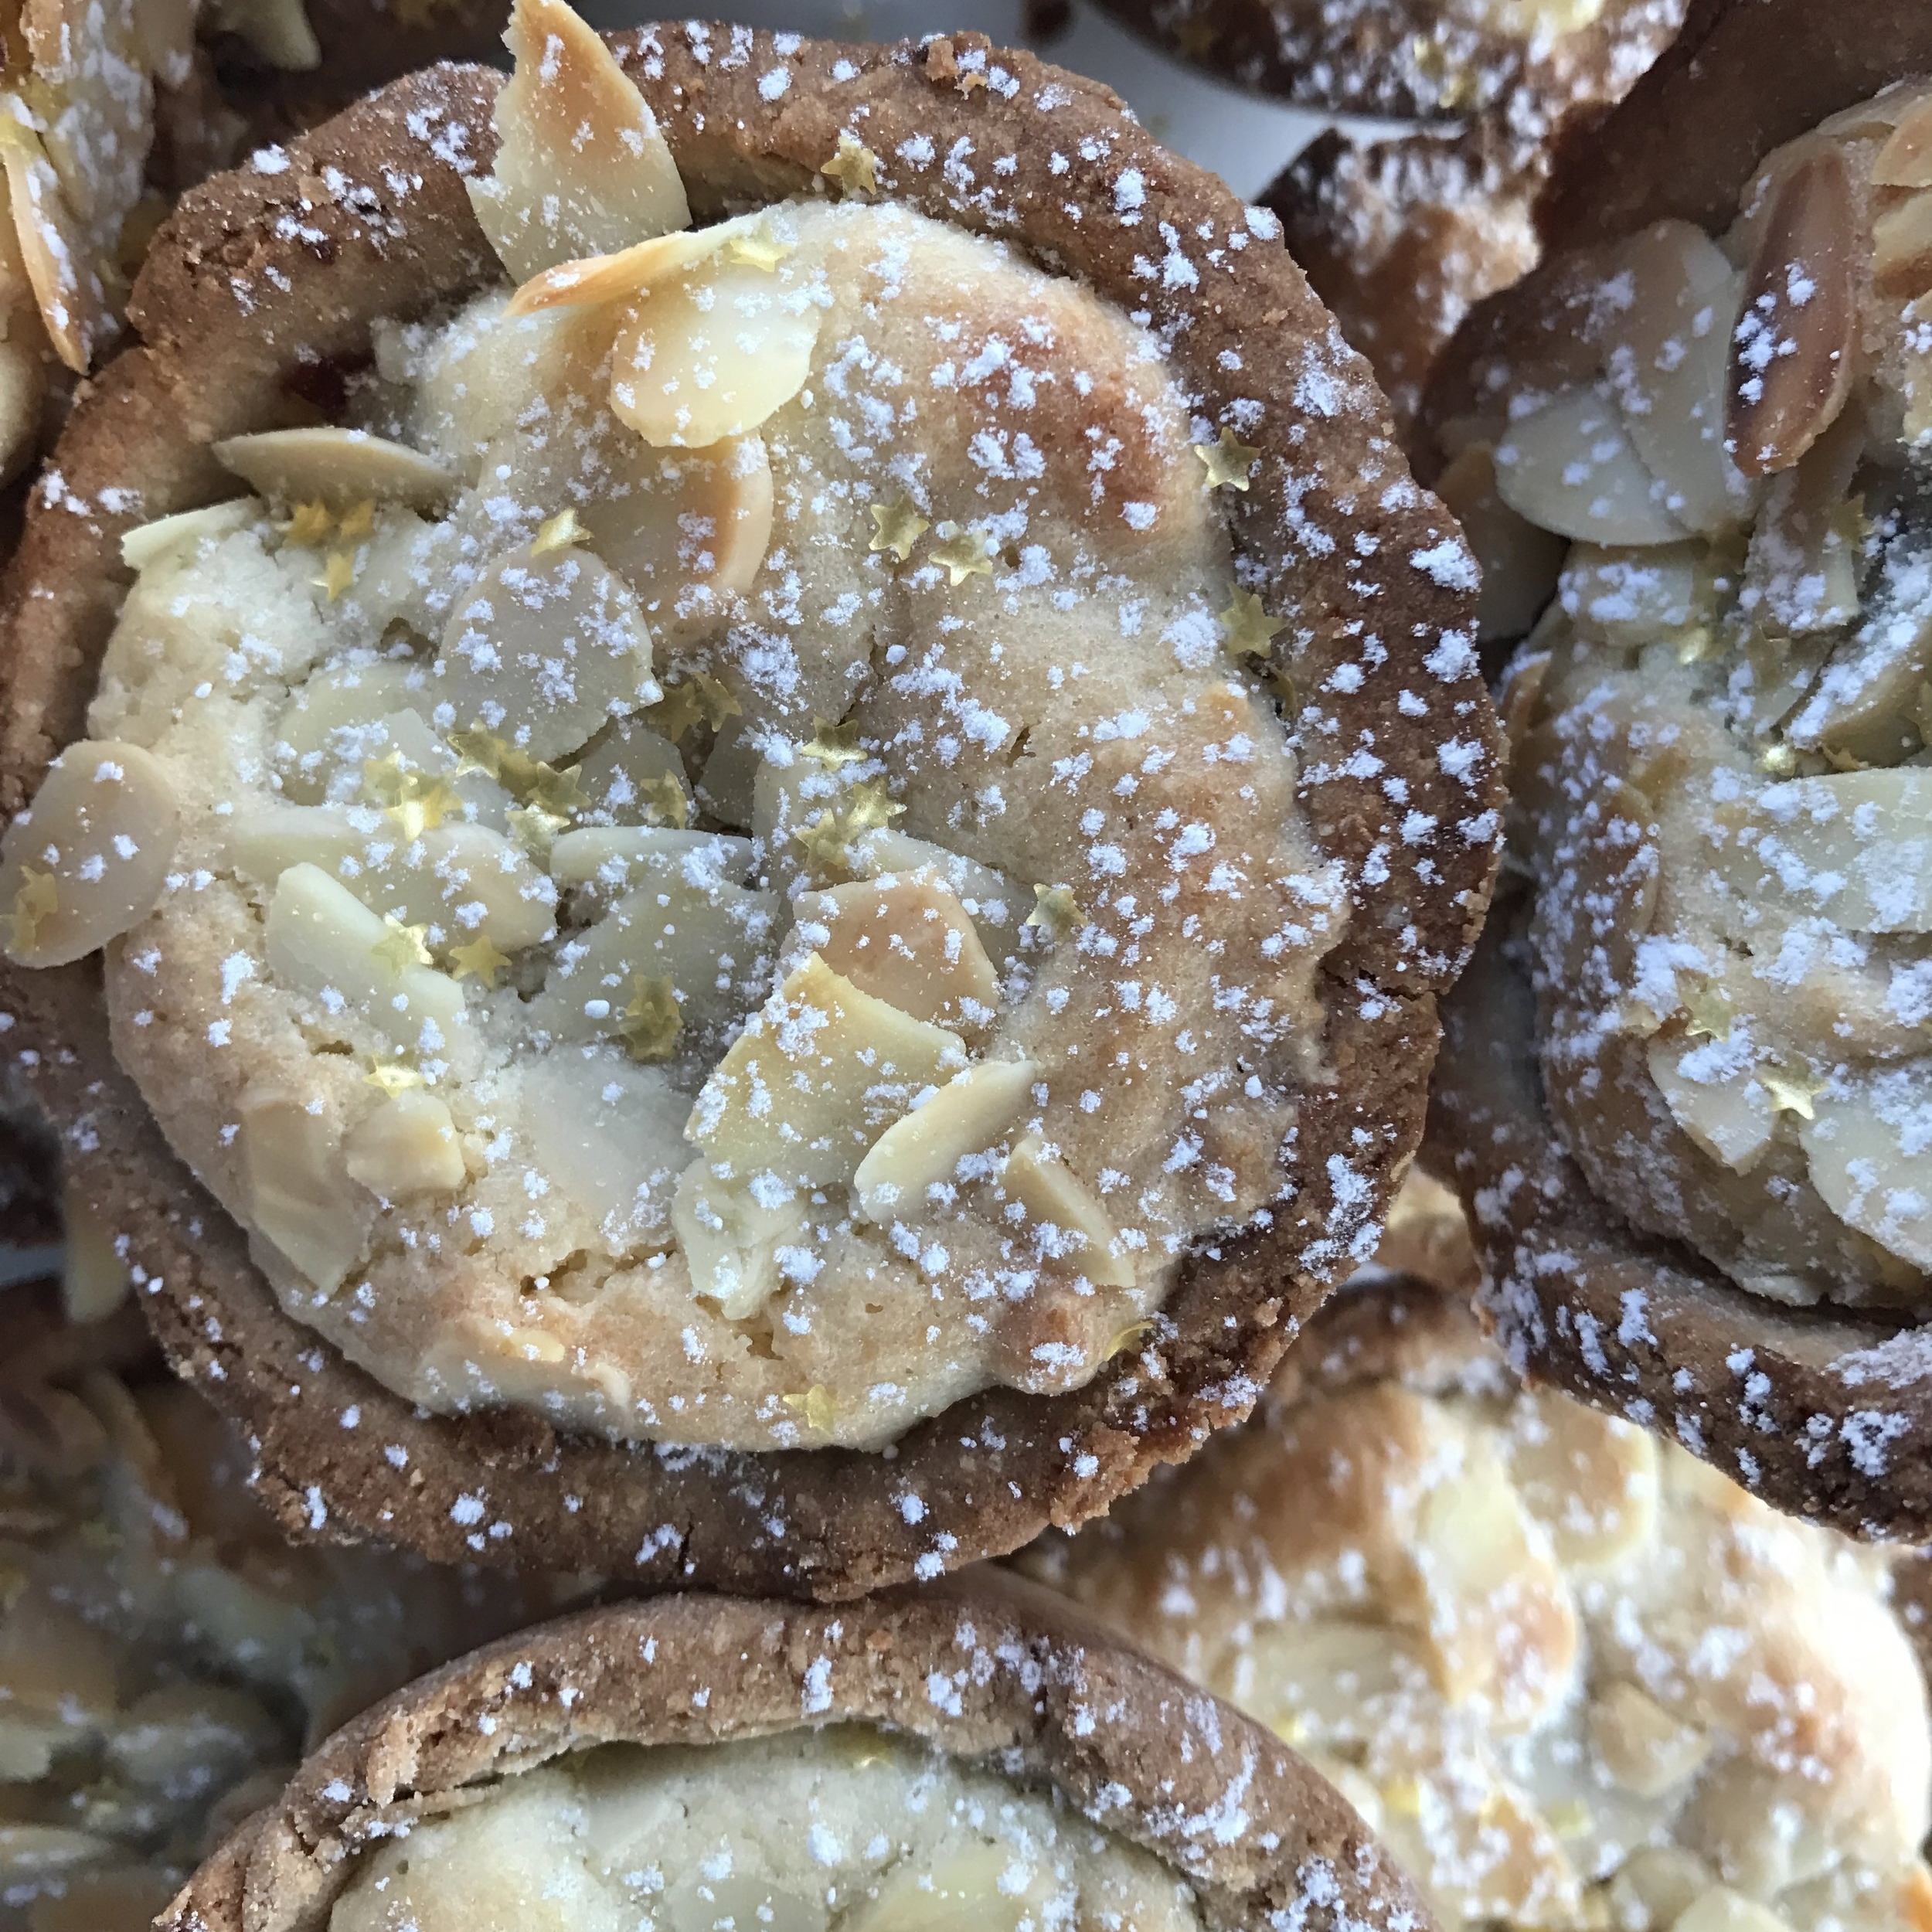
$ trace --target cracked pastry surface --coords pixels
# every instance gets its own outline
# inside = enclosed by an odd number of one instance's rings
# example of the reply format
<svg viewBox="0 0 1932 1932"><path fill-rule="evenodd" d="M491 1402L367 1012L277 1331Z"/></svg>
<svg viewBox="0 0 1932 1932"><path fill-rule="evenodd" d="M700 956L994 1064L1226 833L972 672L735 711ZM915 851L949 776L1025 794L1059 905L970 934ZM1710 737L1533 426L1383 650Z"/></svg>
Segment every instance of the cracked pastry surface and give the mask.
<svg viewBox="0 0 1932 1932"><path fill-rule="evenodd" d="M1484 508L1470 528L1519 612L1548 605L1515 666L1510 696L1518 847L1536 886L1528 929L1545 1090L1564 1142L1598 1194L1638 1229L1684 1240L1740 1287L1781 1302L1922 1310L1932 1271L1932 1195L1923 1179L1932 1121L1932 587L1923 474L1932 393L1927 87L1903 82L1770 154L1745 189L1735 222L1716 237L1675 219L1572 257L1549 290L1550 328L1486 349L1477 379L1489 398L1442 428L1462 485Z"/></svg>
<svg viewBox="0 0 1932 1932"><path fill-rule="evenodd" d="M1264 1208L1301 1087L1321 1074L1315 970L1346 923L1346 879L1308 835L1274 696L1252 662L1278 624L1239 580L1220 508L1255 459L1233 431L1201 441L1158 345L1121 312L1000 247L889 204L795 202L690 231L675 172L653 128L641 152L583 188L588 216L534 236L518 207L518 147L475 199L524 287L377 336L376 366L341 427L237 437L221 453L262 494L133 533L137 577L107 653L90 728L10 835L16 957L64 958L116 927L107 992L117 1049L176 1148L246 1227L286 1307L402 1393L440 1410L509 1400L614 1436L749 1447L883 1440L979 1387L1073 1387L1152 1310L1189 1243ZM648 111L592 40L585 80L647 125ZM574 268L558 263L657 225L665 233Z"/></svg>
<svg viewBox="0 0 1932 1932"><path fill-rule="evenodd" d="M1774 1512L1675 1445L1559 1394L1519 1387L1462 1308L1413 1284L1353 1289L1328 1305L1258 1415L1076 1536L1039 1545L1026 1563L1135 1641L1274 1726L1332 1776L1419 1883L1444 1923L1694 1931L1922 1926L1932 1910L1932 1882L1918 1851L1932 1818L1932 1738L1920 1664L1889 1598L1891 1557Z"/></svg>

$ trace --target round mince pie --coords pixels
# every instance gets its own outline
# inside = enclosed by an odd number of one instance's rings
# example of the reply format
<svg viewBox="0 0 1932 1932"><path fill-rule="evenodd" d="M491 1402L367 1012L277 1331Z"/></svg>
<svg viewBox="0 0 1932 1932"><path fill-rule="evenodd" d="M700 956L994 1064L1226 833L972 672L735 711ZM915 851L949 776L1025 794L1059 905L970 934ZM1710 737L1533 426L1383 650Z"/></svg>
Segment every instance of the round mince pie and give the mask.
<svg viewBox="0 0 1932 1932"><path fill-rule="evenodd" d="M975 43L860 50L678 28L604 44L552 0L515 16L515 77L434 70L184 204L136 291L145 345L117 363L58 452L12 586L8 772L26 810L0 849L21 1029L82 1182L128 1243L175 1358L252 1430L293 1523L391 1534L427 1550L828 1591L944 1569L1093 1509L1234 1413L1328 1282L1373 1250L1376 1219L1415 1138L1442 987L1485 909L1499 820L1487 702L1466 628L1475 576L1453 526L1408 478L1373 388L1310 301L1267 221L1151 143L1096 89Z"/></svg>
<svg viewBox="0 0 1932 1932"><path fill-rule="evenodd" d="M1026 1560L1134 1641L1273 1727L1333 1779L1420 1886L1442 1923L1556 1932L1846 1932L1924 1924L1932 1882L1919 1849L1932 1819L1932 1725L1913 1641L1893 1602L1889 1556L1774 1512L1675 1445L1554 1392L1524 1389L1481 1338L1464 1303L1410 1281L1348 1290L1325 1305L1256 1417L1076 1536L1044 1544Z"/></svg>
<svg viewBox="0 0 1932 1932"><path fill-rule="evenodd" d="M812 1611L769 1600L688 1596L590 1613L509 1638L423 1679L340 1730L208 1862L158 1923L171 1932L271 1932L327 1922L335 1932L565 1932L891 1931L973 1927L989 1932L1187 1932L1307 1925L1314 1932L1429 1932L1426 1912L1345 1803L1267 1733L1118 1643L1043 1591L988 1576L968 1584Z"/></svg>
<svg viewBox="0 0 1932 1932"><path fill-rule="evenodd" d="M1498 635L1531 623L1505 696L1520 894L1495 928L1443 1069L1444 1131L1492 1279L1486 1303L1518 1363L1680 1440L1773 1500L1868 1534L1932 1531L1932 1396L1917 1328L1932 1307L1932 38L1922 11L1883 50L1900 79L1872 94L1866 28L1753 4L1631 97L1606 137L1613 156L1651 138L1651 196L1606 170L1620 211L1613 231L1583 230L1519 289L1472 318L1430 396L1431 427L1487 570L1485 612ZM1723 193L1698 176L1699 219L1682 214L1687 162L1659 128L1739 158Z"/></svg>

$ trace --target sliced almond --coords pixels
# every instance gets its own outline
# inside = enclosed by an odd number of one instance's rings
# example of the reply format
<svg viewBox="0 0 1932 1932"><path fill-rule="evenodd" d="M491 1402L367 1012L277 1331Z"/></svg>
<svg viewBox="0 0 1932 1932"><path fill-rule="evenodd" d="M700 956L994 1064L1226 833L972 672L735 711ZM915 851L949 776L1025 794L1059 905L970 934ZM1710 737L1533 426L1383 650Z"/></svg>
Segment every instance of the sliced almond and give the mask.
<svg viewBox="0 0 1932 1932"><path fill-rule="evenodd" d="M1591 1702L1588 1719L1592 1742L1599 1762L1617 1784L1641 1797L1660 1797L1693 1777L1712 1753L1713 1740L1695 1727L1682 1722L1635 1684L1621 1681L1604 1688Z"/></svg>
<svg viewBox="0 0 1932 1932"><path fill-rule="evenodd" d="M1594 389L1566 390L1533 413L1512 423L1494 451L1497 489L1503 502L1534 525L1573 539L1626 546L1676 543L1688 532L1665 506L1666 488L1645 467L1616 406Z"/></svg>
<svg viewBox="0 0 1932 1932"><path fill-rule="evenodd" d="M957 1184L962 1164L995 1148L1023 1114L1040 1070L1032 1061L985 1061L959 1073L912 1111L890 1125L860 1161L852 1183L859 1211L866 1218L883 1223L919 1220L927 1211L928 1189Z"/></svg>
<svg viewBox="0 0 1932 1932"><path fill-rule="evenodd" d="M1726 438L1732 460L1747 475L1768 475L1792 467L1835 419L1850 392L1857 352L1856 217L1849 173L1842 148L1830 145L1814 148L1786 173L1773 192L1746 277L1726 385Z"/></svg>
<svg viewBox="0 0 1932 1932"><path fill-rule="evenodd" d="M107 1761L115 1774L148 1791L172 1797L185 1789L200 1793L223 1790L257 1764L279 1751L284 1740L281 1726L254 1697L241 1689L219 1684L196 1682L163 1685L139 1697L116 1724L107 1750Z"/></svg>
<svg viewBox="0 0 1932 1932"><path fill-rule="evenodd" d="M1932 189L1922 189L1879 213L1874 219L1872 236L1872 274L1875 288L1880 295L1915 298L1924 293L1932 278Z"/></svg>
<svg viewBox="0 0 1932 1932"><path fill-rule="evenodd" d="M112 327L105 296L80 224L69 206L59 178L36 137L19 119L18 109L0 101L0 167L5 168L12 218L23 264L48 337L63 364L77 373L85 374Z"/></svg>
<svg viewBox="0 0 1932 1932"><path fill-rule="evenodd" d="M83 1325L105 1319L126 1301L133 1285L128 1265L117 1249L114 1233L70 1185L63 1191L63 1247L61 1285L63 1311L70 1323Z"/></svg>
<svg viewBox="0 0 1932 1932"><path fill-rule="evenodd" d="M1413 1699L1427 1683L1428 1675L1406 1633L1369 1623L1318 1618L1260 1624L1243 1649L1253 1668L1253 1692L1244 1698L1245 1706L1298 1747L1366 1743L1401 1699Z"/></svg>
<svg viewBox="0 0 1932 1932"><path fill-rule="evenodd" d="M579 514L597 552L633 587L656 633L668 644L711 632L730 615L736 600L749 593L770 544L774 502L770 462L761 438L730 436L706 448L655 450L643 445Z"/></svg>
<svg viewBox="0 0 1932 1932"><path fill-rule="evenodd" d="M1716 1885L1699 1896L1677 1919L1672 1932L1794 1932L1789 1922L1765 1905L1734 1889Z"/></svg>
<svg viewBox="0 0 1932 1932"><path fill-rule="evenodd" d="M438 714L460 729L480 724L532 758L551 762L583 745L607 720L655 702L662 692L653 675L651 635L634 597L620 578L590 551L577 547L536 555L527 546L497 560L457 606L443 636L433 688Z"/></svg>
<svg viewBox="0 0 1932 1932"><path fill-rule="evenodd" d="M296 803L316 804L327 794L335 772L379 755L386 741L382 721L400 709L431 705L428 682L420 667L384 661L345 664L318 672L297 691L276 722L273 744L284 796Z"/></svg>
<svg viewBox="0 0 1932 1932"><path fill-rule="evenodd" d="M1016 1861L1011 1846L988 1838L954 1842L929 1858L903 1859L879 1880L869 1898L861 1898L840 1921L842 1932L1030 1932L1032 1927L1077 1922L1071 1899L1060 1900L1050 1859L1038 1855L1019 1865L1023 1882L1015 1883Z"/></svg>
<svg viewBox="0 0 1932 1932"><path fill-rule="evenodd" d="M1612 648L1634 650L1676 638L1716 614L1711 583L1706 563L1706 546L1699 541L1634 549L1577 543L1570 549L1558 585L1561 607L1580 637Z"/></svg>
<svg viewBox="0 0 1932 1932"><path fill-rule="evenodd" d="M505 39L515 63L511 78L499 91L493 117L500 143L491 176L467 184L472 206L501 262L519 284L558 264L621 249L628 243L688 226L690 213L677 168L649 107L600 36L561 0L517 0Z"/></svg>
<svg viewBox="0 0 1932 1932"><path fill-rule="evenodd" d="M1473 444L1462 451L1436 480L1434 490L1458 519L1481 569L1482 580L1478 611L1478 635L1485 641L1520 637L1529 630L1552 595L1566 551L1563 538L1526 519L1505 502L1497 490L1492 450L1485 444Z"/></svg>
<svg viewBox="0 0 1932 1932"><path fill-rule="evenodd" d="M268 66L287 73L313 73L321 64L322 50L307 16L304 0L215 0L212 10L216 22L243 39L256 55Z"/></svg>
<svg viewBox="0 0 1932 1932"><path fill-rule="evenodd" d="M239 1135L247 1222L306 1281L326 1296L338 1289L364 1251L372 1218L372 1203L347 1172L339 1141L328 1117L305 1099L270 1090L246 1094L240 1104Z"/></svg>
<svg viewBox="0 0 1932 1932"><path fill-rule="evenodd" d="M1526 1393L1512 1411L1506 1447L1509 1467L1525 1509L1546 1528L1558 1560L1568 1568L1602 1568L1634 1557L1648 1545L1659 1526L1659 1475L1656 1440L1638 1426L1585 1406L1562 1395Z"/></svg>
<svg viewBox="0 0 1932 1932"><path fill-rule="evenodd" d="M1813 1097L1813 1117L1799 1128L1813 1186L1838 1219L1920 1270L1932 1270L1932 1076L1915 1065L1873 1075L1846 1089L1844 1084Z"/></svg>
<svg viewBox="0 0 1932 1932"><path fill-rule="evenodd" d="M1920 297L1905 308L1902 318L1902 390L1904 404L1903 426L1906 443L1914 452L1921 451L1932 435L1932 294Z"/></svg>
<svg viewBox="0 0 1932 1932"><path fill-rule="evenodd" d="M0 342L0 484L11 482L38 453L49 389L50 363L39 322L27 308L16 308L5 318L5 336ZM0 226L7 218L0 214Z"/></svg>
<svg viewBox="0 0 1932 1932"><path fill-rule="evenodd" d="M1817 440L1797 464L1772 481L1750 537L1744 576L1745 602L1759 628L1799 638L1853 623L1859 615L1864 524L1851 488L1867 447L1866 430L1859 412L1847 410Z"/></svg>
<svg viewBox="0 0 1932 1932"><path fill-rule="evenodd" d="M1742 279L1709 237L1689 223L1671 220L1655 223L1625 243L1618 261L1633 294L1629 307L1613 317L1605 332L1606 370L1633 444L1646 468L1663 483L1663 504L1681 524L1702 534L1716 534L1747 522L1753 506L1754 488L1725 451L1725 402L1731 338L1742 295Z"/></svg>
<svg viewBox="0 0 1932 1932"><path fill-rule="evenodd" d="M646 826L585 827L560 835L550 849L550 873L566 886L594 884L613 893L643 883L647 876L680 880L695 889L705 891L722 880L741 886L748 877L752 854L749 840L719 834Z"/></svg>
<svg viewBox="0 0 1932 1932"><path fill-rule="evenodd" d="M1713 1875L1696 1854L1677 1845L1639 1846L1623 1864L1611 1883L1609 1896L1617 1924L1635 1928L1637 1932L1668 1932L1688 1907L1713 1883Z"/></svg>
<svg viewBox="0 0 1932 1932"><path fill-rule="evenodd" d="M654 447L703 447L726 437L748 436L798 393L809 373L822 314L808 288L797 284L782 267L775 271L719 254L651 289L635 302L615 342L611 389L612 410Z"/></svg>
<svg viewBox="0 0 1932 1932"><path fill-rule="evenodd" d="M668 1244L672 1192L693 1153L679 1131L687 1104L658 1068L636 1064L611 1048L566 1049L545 1053L515 1069L515 1116L532 1148L537 1172L559 1195L591 1219L609 1252L617 1253Z"/></svg>
<svg viewBox="0 0 1932 1932"><path fill-rule="evenodd" d="M728 248L736 238L750 236L764 227L762 216L749 216L692 230L651 236L614 251L558 265L522 284L505 312L513 319L558 307L597 305L631 301L673 279Z"/></svg>
<svg viewBox="0 0 1932 1932"><path fill-rule="evenodd" d="M136 571L145 570L158 560L218 541L251 524L262 512L262 504L253 498L243 498L179 513L144 524L124 532L120 544L123 564Z"/></svg>
<svg viewBox="0 0 1932 1932"><path fill-rule="evenodd" d="M1906 109L1879 151L1872 163L1869 179L1875 186L1913 189L1932 187L1932 97L1920 97Z"/></svg>
<svg viewBox="0 0 1932 1932"><path fill-rule="evenodd" d="M859 990L814 956L793 971L714 1069L698 1097L685 1131L723 1176L747 1182L768 1173L794 1188L846 1183L885 1128L910 1111L923 1090L949 1078L966 1063L963 1046L956 1033L918 1021Z"/></svg>
<svg viewBox="0 0 1932 1932"><path fill-rule="evenodd" d="M0 838L0 927L7 930L7 954L24 966L54 966L79 959L133 927L154 910L165 889L180 831L180 811L165 771L153 755L136 746L112 741L82 741L63 752L49 768L31 806L17 816Z"/></svg>
<svg viewBox="0 0 1932 1932"><path fill-rule="evenodd" d="M386 1098L348 1134L344 1146L346 1172L379 1199L393 1200L456 1189L467 1180L467 1168L450 1110L442 1099L420 1090L406 1090Z"/></svg>
<svg viewBox="0 0 1932 1932"><path fill-rule="evenodd" d="M990 957L1002 967L1018 947L1020 926L1033 910L1033 896L995 869L937 844L886 827L866 832L853 841L849 850L851 870L860 877L933 876L951 890L971 917L982 944Z"/></svg>
<svg viewBox="0 0 1932 1932"><path fill-rule="evenodd" d="M361 430L328 425L252 433L228 438L212 446L215 457L262 496L281 505L318 501L338 513L367 500L400 503L419 510L432 511L454 495L455 478L433 458L410 447Z"/></svg>
<svg viewBox="0 0 1932 1932"><path fill-rule="evenodd" d="M1021 1226L1035 1241L1045 1259L1066 1259L1094 1286L1105 1287L1131 1287L1135 1273L1131 1253L1120 1243L1117 1230L1098 1196L1037 1135L1029 1134L1016 1143L1002 1168L999 1181L1005 1194L1024 1210Z"/></svg>
<svg viewBox="0 0 1932 1932"><path fill-rule="evenodd" d="M983 1028L992 1021L999 998L999 980L970 917L951 888L930 875L853 882L802 898L794 910L801 927L810 929L816 949L834 971L914 1017L951 1026Z"/></svg>
<svg viewBox="0 0 1932 1932"><path fill-rule="evenodd" d="M747 1187L719 1181L707 1162L699 1160L686 1170L679 1182L672 1208L672 1225L687 1261L695 1295L716 1302L726 1318L737 1321L756 1314L783 1284L778 1250L798 1243L808 1229L805 1205L795 1192L765 1204Z"/></svg>
<svg viewBox="0 0 1932 1932"><path fill-rule="evenodd" d="M398 1052L444 1058L470 1039L463 988L446 975L408 958L407 934L366 907L349 889L314 864L303 862L281 874L270 900L264 930L267 965L277 981L332 1007L342 1002L364 1026Z"/></svg>
<svg viewBox="0 0 1932 1932"><path fill-rule="evenodd" d="M617 825L682 829L674 810L667 816L669 794L663 782L668 779L685 804L687 821L692 794L681 756L673 741L634 718L617 719L581 757L577 784L590 802L590 811Z"/></svg>
<svg viewBox="0 0 1932 1932"><path fill-rule="evenodd" d="M1777 1111L1771 1094L1757 1078L1751 1056L1717 1043L1659 1034L1648 1043L1648 1070L1678 1124L1704 1152L1726 1168L1741 1174L1752 1172L1769 1149L1774 1135Z"/></svg>

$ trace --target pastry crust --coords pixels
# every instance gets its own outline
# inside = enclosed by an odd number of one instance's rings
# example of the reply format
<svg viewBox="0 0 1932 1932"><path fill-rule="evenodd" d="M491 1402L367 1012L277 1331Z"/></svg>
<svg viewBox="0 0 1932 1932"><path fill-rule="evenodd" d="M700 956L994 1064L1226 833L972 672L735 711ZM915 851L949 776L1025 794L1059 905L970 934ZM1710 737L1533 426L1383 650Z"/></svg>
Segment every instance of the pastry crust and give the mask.
<svg viewBox="0 0 1932 1932"><path fill-rule="evenodd" d="M275 1932L318 1922L356 1859L402 1824L451 1809L481 1784L607 1743L700 1746L845 1722L873 1724L1061 1797L1191 1880L1211 1926L1258 1928L1287 1914L1316 1928L1429 1923L1418 1899L1336 1793L1272 1736L1121 1645L1065 1603L1016 1580L983 1575L917 1594L894 1593L828 1612L765 1600L695 1595L590 1611L502 1641L427 1677L344 1727L301 1767L282 1794L216 1852L158 1922L172 1932Z"/></svg>
<svg viewBox="0 0 1932 1932"><path fill-rule="evenodd" d="M1233 534L1294 626L1279 645L1300 699L1303 806L1324 849L1362 876L1348 937L1327 961L1330 1086L1311 1090L1298 1128L1292 1192L1267 1229L1211 1246L1188 1262L1155 1328L1078 1393L1046 1399L991 1392L908 1432L889 1457L830 1451L753 1455L632 1451L562 1437L531 1410L430 1419L386 1392L281 1314L230 1223L175 1162L102 1038L97 965L5 975L5 998L32 1082L63 1129L76 1183L131 1240L152 1317L175 1362L245 1426L258 1448L261 1491L293 1533L387 1536L437 1556L615 1568L633 1582L845 1595L1016 1546L1046 1523L1077 1522L1246 1409L1301 1318L1373 1241L1372 1225L1419 1134L1437 992L1454 978L1488 901L1498 820L1492 717L1464 634L1472 577L1448 520L1409 480L1379 395L1270 235L1218 184L1149 141L1104 89L973 41L868 49L692 27L639 30L613 43L657 114L703 220L742 202L811 190L843 128L863 128L886 191L933 216L1005 236L1148 318L1210 422L1252 398L1250 438L1267 456ZM41 489L7 593L3 803L22 803L56 750L78 734L124 584L117 538L131 525L224 494L206 444L264 421L366 352L374 318L450 300L495 272L455 165L488 167L494 76L446 67L401 82L292 147L276 172L226 176L189 196L148 261L132 308L144 343L110 367L76 417ZM1229 241L1185 279L1148 267L1162 225ZM263 328L256 303L273 281L274 328ZM960 85L961 58L988 84Z"/></svg>
<svg viewBox="0 0 1932 1932"><path fill-rule="evenodd" d="M1932 1372L1923 1332L1900 1318L1785 1308L1744 1291L1682 1242L1641 1233L1593 1190L1562 1148L1535 1055L1534 1006L1525 962L1509 944L1520 921L1501 906L1447 1022L1434 1132L1439 1171L1453 1163L1488 1276L1479 1304L1515 1368L1676 1438L1768 1501L1862 1536L1922 1539L1932 1532ZM1434 448L1417 458L1426 473L1446 454L1443 440L1495 396L1499 371L1560 367L1564 343L1580 340L1607 246L1665 216L1719 223L1770 151L1894 79L1932 67L1932 20L1921 8L1890 6L1852 22L1794 0L1736 0L1698 9L1681 43L1611 117L1592 144L1563 155L1539 220L1558 250L1519 286L1474 311L1441 362L1424 411Z"/></svg>

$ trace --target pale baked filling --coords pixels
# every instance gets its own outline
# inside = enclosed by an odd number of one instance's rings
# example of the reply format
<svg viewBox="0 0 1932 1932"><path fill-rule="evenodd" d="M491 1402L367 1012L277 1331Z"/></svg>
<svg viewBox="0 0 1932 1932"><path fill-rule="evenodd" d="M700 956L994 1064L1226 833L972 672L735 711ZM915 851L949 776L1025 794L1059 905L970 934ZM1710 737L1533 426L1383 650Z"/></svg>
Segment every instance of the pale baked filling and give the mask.
<svg viewBox="0 0 1932 1932"><path fill-rule="evenodd" d="M970 234L864 196L872 157L846 136L826 165L846 199L784 203L697 232L650 112L597 41L561 7L536 5L502 107L504 154L474 199L522 289L488 292L441 320L383 328L352 425L239 437L221 453L261 494L134 532L126 551L139 572L107 655L87 743L67 751L5 846L15 957L52 964L105 942L115 1046L175 1147L244 1226L284 1306L403 1394L439 1410L516 1401L615 1437L760 1447L832 1441L876 1446L977 1389L1076 1387L1158 1309L1182 1257L1202 1236L1267 1212L1301 1087L1320 1075L1317 962L1341 934L1347 883L1308 836L1281 722L1257 665L1277 623L1238 581L1221 502L1247 486L1255 453L1229 432L1204 443L1151 337L1087 291Z"/></svg>
<svg viewBox="0 0 1932 1932"><path fill-rule="evenodd" d="M1886 1556L1773 1512L1675 1445L1555 1394L1518 1393L1487 1365L1439 1393L1383 1381L1276 1406L1117 1512L1117 1535L1083 1534L1060 1546L1052 1580L1212 1690L1269 1723L1332 1779L1427 1893L1444 1925L1651 1932L1893 1932L1932 1920L1932 1880L1918 1854L1932 1815L1932 1738L1920 1666L1888 1600Z"/></svg>
<svg viewBox="0 0 1932 1932"><path fill-rule="evenodd" d="M706 1747L612 1746L507 1778L479 1803L409 1828L363 1862L332 1910L330 1932L1192 1932L1204 1923L1189 1888L1150 1855L1034 1791L873 1730L855 1725Z"/></svg>
<svg viewBox="0 0 1932 1932"><path fill-rule="evenodd" d="M1532 936L1546 1089L1564 1138L1596 1189L1640 1227L1684 1238L1745 1287L1784 1301L1925 1305L1932 1277L1932 537L1926 480L1932 407L1932 98L1913 83L1893 89L1772 155L1719 242L1679 221L1655 225L1605 259L1590 329L1553 350L1565 366L1525 370L1508 422L1464 450L1447 483L1489 523L1492 612L1536 605L1541 532L1570 539L1556 597L1530 640L1509 696L1519 855L1538 883Z"/></svg>
<svg viewBox="0 0 1932 1932"><path fill-rule="evenodd" d="M545 1594L427 1565L321 1546L291 1549L247 1492L248 1458L199 1397L175 1383L129 1389L104 1366L60 1385L23 1384L12 1362L0 1395L0 1927L16 1932L145 1932L153 1915L227 1830L274 1794L305 1750L372 1699L485 1637L543 1611Z"/></svg>

